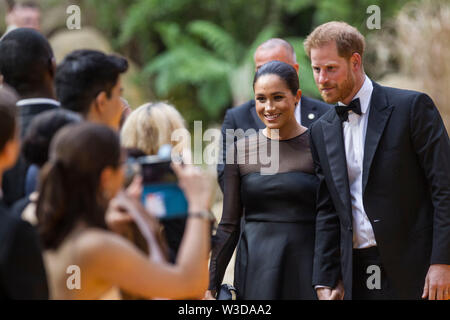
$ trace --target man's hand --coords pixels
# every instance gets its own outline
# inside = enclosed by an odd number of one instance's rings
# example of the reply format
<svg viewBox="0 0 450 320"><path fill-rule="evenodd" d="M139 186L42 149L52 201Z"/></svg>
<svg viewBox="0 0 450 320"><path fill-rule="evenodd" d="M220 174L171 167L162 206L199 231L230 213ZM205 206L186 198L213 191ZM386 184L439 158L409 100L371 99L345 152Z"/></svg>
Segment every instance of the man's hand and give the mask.
<svg viewBox="0 0 450 320"><path fill-rule="evenodd" d="M342 281L339 281L337 286L333 289L327 287L319 288L316 290L317 294L319 300L343 300L343 299L345 292L344 287Z"/></svg>
<svg viewBox="0 0 450 320"><path fill-rule="evenodd" d="M422 297L424 299L428 298L428 300L450 300L450 265L440 264L430 265L425 281L424 289Z"/></svg>

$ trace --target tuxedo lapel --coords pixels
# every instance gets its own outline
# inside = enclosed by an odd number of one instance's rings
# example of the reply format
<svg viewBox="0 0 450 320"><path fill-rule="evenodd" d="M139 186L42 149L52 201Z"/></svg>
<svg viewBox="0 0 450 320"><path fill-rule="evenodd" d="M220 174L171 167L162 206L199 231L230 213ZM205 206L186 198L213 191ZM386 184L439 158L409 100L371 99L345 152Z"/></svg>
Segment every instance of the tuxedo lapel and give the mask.
<svg viewBox="0 0 450 320"><path fill-rule="evenodd" d="M389 118L394 107L389 105L386 97L381 86L373 82L373 91L370 106L366 135L364 151L363 169L362 188L363 192L365 191L372 162L379 143Z"/></svg>
<svg viewBox="0 0 450 320"><path fill-rule="evenodd" d="M348 178L347 167L343 134L342 123L336 113L337 112L332 112L330 117L321 121L323 132L325 146L331 173L336 189L344 206L351 204L350 197L350 192Z"/></svg>
<svg viewBox="0 0 450 320"><path fill-rule="evenodd" d="M310 105L308 101L302 95L301 100L300 110L301 114L301 121L302 125L306 127L310 127L310 126L314 120L318 118L318 115L316 111L314 106Z"/></svg>

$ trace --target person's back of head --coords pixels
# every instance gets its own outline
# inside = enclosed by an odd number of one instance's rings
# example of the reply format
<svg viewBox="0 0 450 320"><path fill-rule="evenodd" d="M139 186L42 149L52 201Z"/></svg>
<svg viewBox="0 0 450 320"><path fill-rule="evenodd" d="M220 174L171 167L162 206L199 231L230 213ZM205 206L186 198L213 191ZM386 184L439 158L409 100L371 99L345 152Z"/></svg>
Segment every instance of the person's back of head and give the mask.
<svg viewBox="0 0 450 320"><path fill-rule="evenodd" d="M48 161L48 153L51 141L57 132L66 125L81 122L82 120L80 115L71 111L62 109L58 109L56 110L50 110L36 116L33 120L24 139L22 149L23 154L28 163L38 165L36 166L41 167Z"/></svg>
<svg viewBox="0 0 450 320"><path fill-rule="evenodd" d="M53 80L55 69L55 61L53 51L47 39L40 32L27 28L20 28L12 31L5 35L0 41L0 73L3 77L3 81L15 89L21 98L28 98L39 97L54 98Z"/></svg>
<svg viewBox="0 0 450 320"><path fill-rule="evenodd" d="M36 212L39 222L38 227L44 247L48 249L56 249L76 226L78 222L85 222L88 226L107 229L104 216L109 201L121 187L123 182L123 171L121 167L121 150L117 133L105 126L84 122L66 126L58 132L51 143L48 163L43 167L39 189L40 194Z"/></svg>
<svg viewBox="0 0 450 320"><path fill-rule="evenodd" d="M69 53L57 68L55 80L57 98L61 103L62 107L79 113L88 120L97 122L118 128L123 109L122 102L120 98L121 89L120 84L120 75L126 72L128 68L128 63L126 59L115 55L107 55L101 52L93 50L79 50Z"/></svg>
<svg viewBox="0 0 450 320"><path fill-rule="evenodd" d="M10 168L16 162L19 150L18 128L16 118L16 103L18 98L15 92L11 89L5 86L0 89L0 183L1 181L1 175L4 170Z"/></svg>
<svg viewBox="0 0 450 320"><path fill-rule="evenodd" d="M183 134L186 130L184 119L178 111L172 106L162 102L148 103L141 106L135 110L130 114L125 122L121 132L121 142L124 147L129 148L137 148L143 151L148 155L156 155L162 145L170 144L174 147L174 151L180 153L185 149L189 149L189 145ZM176 135L180 140L176 141L171 138L173 134L177 129L181 129L179 133L181 136Z"/></svg>

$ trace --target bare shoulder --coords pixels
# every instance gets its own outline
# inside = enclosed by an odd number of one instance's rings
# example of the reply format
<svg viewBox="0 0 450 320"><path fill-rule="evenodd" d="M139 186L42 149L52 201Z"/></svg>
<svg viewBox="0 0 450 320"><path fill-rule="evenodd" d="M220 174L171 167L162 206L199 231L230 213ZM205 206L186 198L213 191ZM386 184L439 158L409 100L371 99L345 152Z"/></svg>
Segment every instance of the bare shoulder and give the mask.
<svg viewBox="0 0 450 320"><path fill-rule="evenodd" d="M117 258L117 253L127 251L133 251L135 250L132 244L126 239L110 231L94 228L89 228L80 233L76 241L76 245L78 252L82 254L83 257L91 261L102 260L109 257Z"/></svg>

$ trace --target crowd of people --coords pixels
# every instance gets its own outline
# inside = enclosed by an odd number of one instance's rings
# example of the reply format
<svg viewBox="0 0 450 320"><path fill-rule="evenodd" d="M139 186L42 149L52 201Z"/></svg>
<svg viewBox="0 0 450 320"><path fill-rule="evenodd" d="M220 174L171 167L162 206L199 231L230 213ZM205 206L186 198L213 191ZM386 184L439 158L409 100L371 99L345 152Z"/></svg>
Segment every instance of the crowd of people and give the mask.
<svg viewBox="0 0 450 320"><path fill-rule="evenodd" d="M223 276L233 253L237 247L234 286L238 299L430 299L449 300L450 293L450 140L439 113L432 100L426 94L380 86L365 74L363 64L365 41L357 29L343 22L331 22L318 26L305 41L305 50L310 58L315 80L324 102L303 95L296 55L291 44L280 38L268 39L255 52L254 99L227 111L222 128L222 160L217 168L219 185L224 194L222 216L217 231L213 232L214 217L210 211L213 184L207 173L192 165L190 146L187 140L174 141L172 133L187 126L175 107L163 102L150 102L134 109L124 100L121 76L129 69L126 58L93 50L78 50L68 54L57 66L50 44L40 32L31 28L17 28L8 32L0 41L0 185L0 299L100 299L113 288L119 288L123 299L223 299ZM142 201L143 181L139 174L127 177L129 159L156 155L166 145L183 161L173 161L171 167L188 204L186 217L160 220ZM276 172L263 174L266 164L259 156L263 149L277 162ZM79 284L75 288L68 285L68 268L74 266L81 270ZM379 271L379 279L370 285L368 269L375 266ZM248 133L239 138L235 133L239 128Z"/></svg>

